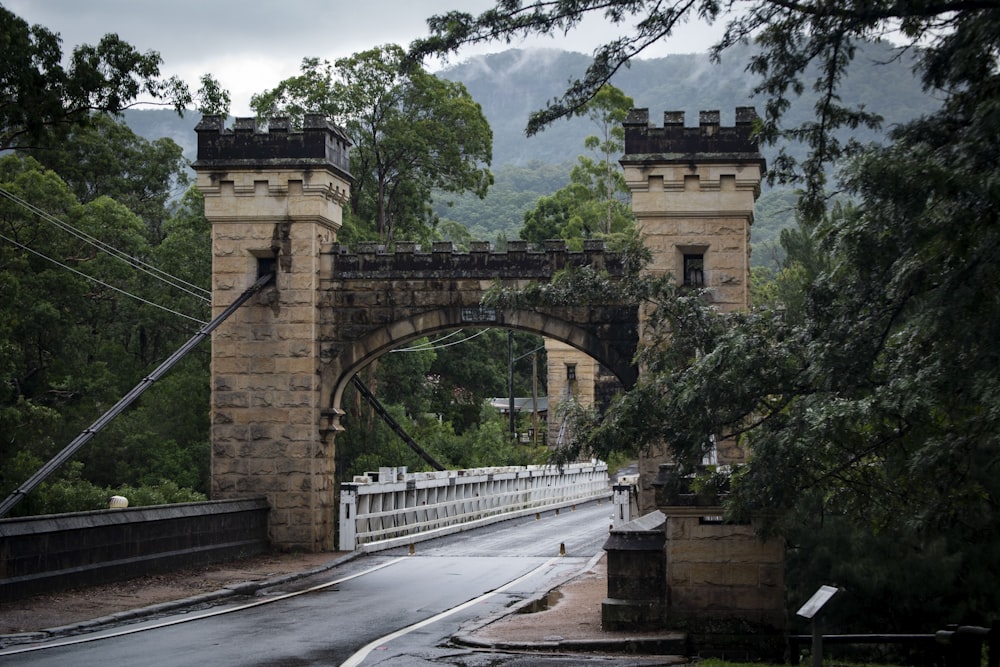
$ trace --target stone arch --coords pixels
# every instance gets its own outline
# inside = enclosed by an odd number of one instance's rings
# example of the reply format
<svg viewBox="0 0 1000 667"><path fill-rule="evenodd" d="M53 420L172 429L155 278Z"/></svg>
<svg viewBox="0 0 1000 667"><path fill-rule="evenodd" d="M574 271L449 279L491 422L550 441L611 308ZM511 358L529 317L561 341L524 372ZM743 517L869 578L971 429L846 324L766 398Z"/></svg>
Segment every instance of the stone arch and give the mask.
<svg viewBox="0 0 1000 667"><path fill-rule="evenodd" d="M563 342L594 358L612 371L626 389L635 384L637 373L631 358L603 340L587 327L550 313L529 310L505 311L496 322L470 323L462 318L461 308L449 307L418 313L390 323L341 348L338 369L330 379L328 392L331 421L326 430L335 431L340 429L341 402L343 394L354 375L384 354L411 341L434 333L470 327L512 329L531 333Z"/></svg>

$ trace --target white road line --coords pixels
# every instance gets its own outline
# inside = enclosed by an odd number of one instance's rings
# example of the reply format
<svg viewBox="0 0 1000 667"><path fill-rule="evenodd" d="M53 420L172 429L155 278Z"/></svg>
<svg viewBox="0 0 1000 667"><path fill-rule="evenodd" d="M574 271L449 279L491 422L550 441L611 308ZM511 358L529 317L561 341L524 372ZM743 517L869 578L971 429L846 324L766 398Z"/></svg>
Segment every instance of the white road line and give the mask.
<svg viewBox="0 0 1000 667"><path fill-rule="evenodd" d="M450 609L446 610L424 620L384 636L368 644L342 663L340 667L358 667L372 651L385 644L420 628L424 627L481 602L531 577L561 560L561 557L553 557L533 570L505 584L500 587Z"/></svg>
<svg viewBox="0 0 1000 667"><path fill-rule="evenodd" d="M328 588L382 569L406 560L404 556L350 575L303 590L265 598L238 606L210 611L143 626L126 629L105 634L91 635L74 639L34 645L5 650L0 650L0 657L54 648L70 646L148 631L244 610Z"/></svg>

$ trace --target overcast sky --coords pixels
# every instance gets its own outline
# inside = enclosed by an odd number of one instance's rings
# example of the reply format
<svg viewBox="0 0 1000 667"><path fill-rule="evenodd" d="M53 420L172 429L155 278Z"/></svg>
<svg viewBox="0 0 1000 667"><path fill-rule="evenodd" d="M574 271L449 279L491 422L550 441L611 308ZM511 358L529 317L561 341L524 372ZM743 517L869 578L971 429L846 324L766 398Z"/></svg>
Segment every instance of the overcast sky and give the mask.
<svg viewBox="0 0 1000 667"><path fill-rule="evenodd" d="M490 0L286 0L272 0L266 3L243 0L0 0L4 6L31 24L40 24L62 36L64 53L81 43L95 44L105 33L115 33L141 51L157 50L163 58L162 75L179 75L196 91L200 74L212 73L231 94L233 115L250 115L249 96L275 86L281 80L297 73L303 57L334 59L386 43L408 44L414 39L426 35L426 17L454 9L475 13L494 5ZM529 43L495 44L461 52L452 63L473 55L514 48L556 48L590 54L596 46L619 35L616 29L595 16L567 37L537 39ZM706 51L719 31L699 26L685 26L681 32L648 56Z"/></svg>

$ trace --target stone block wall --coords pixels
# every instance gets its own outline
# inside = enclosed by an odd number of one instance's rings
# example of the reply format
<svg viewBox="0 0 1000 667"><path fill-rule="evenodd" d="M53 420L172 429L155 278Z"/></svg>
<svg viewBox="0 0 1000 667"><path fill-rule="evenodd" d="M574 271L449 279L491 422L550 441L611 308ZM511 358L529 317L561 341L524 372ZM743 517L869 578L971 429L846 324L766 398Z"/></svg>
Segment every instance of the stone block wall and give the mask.
<svg viewBox="0 0 1000 667"><path fill-rule="evenodd" d="M665 506L612 530L604 547L607 552L608 576L608 596L602 604L602 624L606 630L663 630L685 633L692 654L728 656L732 658L781 660L784 650L785 616L784 545L781 540L759 540L753 526L722 522L718 505L692 505Z"/></svg>
<svg viewBox="0 0 1000 667"><path fill-rule="evenodd" d="M699 507L680 508L674 507L663 510L667 514L666 531L667 627L688 632L692 645L703 648L703 654L727 654L735 657L780 659L784 649L785 618L784 543L781 539L762 540L757 535L753 526L721 522L721 508Z"/></svg>
<svg viewBox="0 0 1000 667"><path fill-rule="evenodd" d="M352 180L346 171L347 141L343 134L320 118L307 116L301 132L294 132L281 119L264 128L251 119L238 119L234 130L226 130L218 118L208 117L199 124L199 159L194 165L205 201L205 215L212 225L213 263L213 310L217 315L265 271L275 271L275 280L213 333L211 426L213 499L266 495L271 507L270 540L285 549L332 550L336 510L333 442L319 432L323 401L319 363L319 318L321 253L324 245L335 241Z"/></svg>

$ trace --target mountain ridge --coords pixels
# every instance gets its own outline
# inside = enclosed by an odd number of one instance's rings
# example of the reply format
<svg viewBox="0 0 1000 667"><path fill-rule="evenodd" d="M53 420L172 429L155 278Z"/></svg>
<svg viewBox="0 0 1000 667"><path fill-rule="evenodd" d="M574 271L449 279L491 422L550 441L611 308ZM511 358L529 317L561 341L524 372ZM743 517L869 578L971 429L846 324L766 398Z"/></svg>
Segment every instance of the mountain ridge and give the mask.
<svg viewBox="0 0 1000 667"><path fill-rule="evenodd" d="M493 170L497 181L484 201L470 195L448 196L435 203L439 217L459 222L473 239L517 238L525 211L532 209L540 196L551 194L568 182L569 173L578 156L585 153L584 139L598 130L585 118L560 119L531 138L524 135L529 116L565 90L571 80L581 77L592 59L584 54L556 49L510 49L496 53L474 56L436 72L439 77L462 82L481 107L494 132ZM733 125L736 106L755 106L761 114L764 101L751 95L756 79L745 72L754 50L750 45L740 45L726 52L717 63L707 53L677 54L651 59L637 59L617 73L611 82L633 98L636 107L650 109L650 117L658 126L665 111L684 111L688 126L696 126L700 110L719 111L722 125ZM886 129L933 110L938 102L923 90L914 74L913 57L885 42L862 43L843 86L842 99L882 115ZM190 111L181 118L168 110L131 110L124 117L133 131L150 140L168 136L180 145L189 159L196 158L197 141L194 129L201 115ZM794 100L785 117L785 126L795 126L811 119L816 96L807 84L805 94ZM754 225L759 237L776 243L772 225L787 226L792 212L786 211L786 219ZM883 133L861 129L849 135L863 142L878 140ZM804 158L804 147L791 145L785 147L795 158ZM761 152L770 163L778 148L767 146Z"/></svg>
<svg viewBox="0 0 1000 667"><path fill-rule="evenodd" d="M496 53L474 56L440 70L436 75L463 83L482 108L494 131L494 168L509 163L523 165L535 161L554 163L573 161L583 150L583 141L592 131L583 117L557 121L531 138L523 135L530 114L563 92L571 80L582 76L591 58L585 54L555 49L510 49ZM634 99L636 107L650 109L652 119L660 118L665 111L685 111L688 125L696 125L699 110L719 110L723 125L732 124L736 106L762 107L764 101L751 95L756 79L744 71L753 51L751 46L735 46L716 64L708 54L673 54L659 58L635 60L613 76L612 83ZM859 45L859 54L849 71L841 97L884 116L886 126L907 120L936 106L933 97L923 92L913 73L913 55L899 52L885 41ZM192 160L196 149L195 127L201 115L189 110L182 119L170 110L126 110L125 120L134 131L150 140L168 136L182 146ZM810 117L815 96L807 88L806 94L794 101L786 116L786 125L796 125Z"/></svg>

